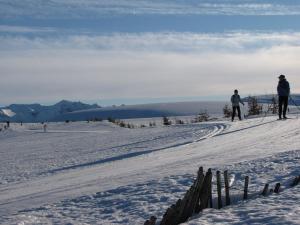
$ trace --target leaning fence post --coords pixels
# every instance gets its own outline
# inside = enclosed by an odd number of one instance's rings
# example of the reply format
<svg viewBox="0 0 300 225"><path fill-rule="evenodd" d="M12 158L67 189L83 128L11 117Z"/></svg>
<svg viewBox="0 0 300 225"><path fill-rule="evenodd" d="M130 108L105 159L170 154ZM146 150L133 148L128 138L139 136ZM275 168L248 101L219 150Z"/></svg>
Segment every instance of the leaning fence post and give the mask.
<svg viewBox="0 0 300 225"><path fill-rule="evenodd" d="M157 218L155 216L151 216L150 220L146 220L144 224L145 225L155 225Z"/></svg>
<svg viewBox="0 0 300 225"><path fill-rule="evenodd" d="M193 214L196 210L198 204L199 205L200 198L200 194L203 184L205 175L204 177L204 174L203 167L200 167L197 174L196 187L195 192L193 198L193 202L191 207Z"/></svg>
<svg viewBox="0 0 300 225"><path fill-rule="evenodd" d="M184 213L186 206L188 202L188 197L190 190L188 190L185 195L181 202L179 211L178 215L178 219L179 223L182 222L184 222Z"/></svg>
<svg viewBox="0 0 300 225"><path fill-rule="evenodd" d="M244 190L244 194L243 198L245 201L248 197L248 190L249 180L249 176L247 176L245 177Z"/></svg>
<svg viewBox="0 0 300 225"><path fill-rule="evenodd" d="M201 189L199 197L200 201L199 200L200 204L197 204L197 207L195 208L195 212L198 213L204 209L207 208L209 201L209 191L211 187L212 174L211 169L208 169L208 170L204 178L204 180Z"/></svg>
<svg viewBox="0 0 300 225"><path fill-rule="evenodd" d="M188 200L188 202L184 211L184 215L185 221L190 217L191 217L194 211L193 204L195 194L196 190L196 180L192 186L191 186L190 190L190 194Z"/></svg>
<svg viewBox="0 0 300 225"><path fill-rule="evenodd" d="M300 176L296 177L295 177L291 185L292 187L298 185L300 182Z"/></svg>
<svg viewBox="0 0 300 225"><path fill-rule="evenodd" d="M221 178L220 171L218 171L216 172L217 180L217 185L218 201L218 207L219 209L222 208L222 201L221 186Z"/></svg>
<svg viewBox="0 0 300 225"><path fill-rule="evenodd" d="M274 193L278 193L277 194L280 192L280 188L281 184L280 183L276 183L274 191Z"/></svg>
<svg viewBox="0 0 300 225"><path fill-rule="evenodd" d="M151 216L149 223L150 221L150 225L155 225L156 223L157 218L155 216Z"/></svg>
<svg viewBox="0 0 300 225"><path fill-rule="evenodd" d="M210 208L213 208L213 204L212 191L212 183L211 178L208 184L208 190L209 200L209 204ZM210 172L211 174L211 171Z"/></svg>
<svg viewBox="0 0 300 225"><path fill-rule="evenodd" d="M180 216L180 222L186 222L186 221L189 217L190 212L189 208L192 200L192 196L194 192L194 186L193 184L186 194L186 198L185 205L184 204L183 209Z"/></svg>
<svg viewBox="0 0 300 225"><path fill-rule="evenodd" d="M266 196L268 192L269 184L265 184L264 188L262 192L262 195L265 196Z"/></svg>
<svg viewBox="0 0 300 225"><path fill-rule="evenodd" d="M226 171L228 170L224 171L224 176L225 190L226 202L226 206L230 205L230 201L231 203L230 198L229 188L228 175L228 171Z"/></svg>
<svg viewBox="0 0 300 225"><path fill-rule="evenodd" d="M179 224L178 220L179 221L180 220L181 210L183 206L183 201L180 199L178 199L175 205L176 212L174 216L173 217L173 223Z"/></svg>
<svg viewBox="0 0 300 225"><path fill-rule="evenodd" d="M208 204L210 208L213 208L212 190L212 172L210 167L208 170L209 177L208 175L207 189L207 193L208 197L207 206L206 206L208 209Z"/></svg>

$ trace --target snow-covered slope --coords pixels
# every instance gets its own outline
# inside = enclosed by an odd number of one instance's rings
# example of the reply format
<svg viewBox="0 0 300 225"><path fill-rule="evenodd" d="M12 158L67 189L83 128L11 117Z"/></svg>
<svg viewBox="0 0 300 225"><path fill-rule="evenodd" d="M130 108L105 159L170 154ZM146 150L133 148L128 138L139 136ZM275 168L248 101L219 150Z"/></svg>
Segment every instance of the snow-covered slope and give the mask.
<svg viewBox="0 0 300 225"><path fill-rule="evenodd" d="M225 121L151 128L127 129L113 126L106 122L88 123L84 122L68 123L49 123L47 133L42 132L41 124L27 124L22 127L18 124L11 124L11 130L0 132L0 172L0 223L9 224L141 224L153 214L161 218L166 209L185 193L191 184L199 166L221 170L228 169L231 177L235 177L232 184L238 187L244 175L249 175L251 179L249 189L251 198L248 202L225 208L219 211L211 210L200 217L196 216L189 224L294 224L298 224L299 202L299 187L292 189L286 188L286 184L300 171L300 121L296 118L284 121L277 121L275 117L264 117L232 123ZM282 182L284 190L279 196L275 195L267 199L261 199L254 196L266 182L273 184L278 181Z"/></svg>

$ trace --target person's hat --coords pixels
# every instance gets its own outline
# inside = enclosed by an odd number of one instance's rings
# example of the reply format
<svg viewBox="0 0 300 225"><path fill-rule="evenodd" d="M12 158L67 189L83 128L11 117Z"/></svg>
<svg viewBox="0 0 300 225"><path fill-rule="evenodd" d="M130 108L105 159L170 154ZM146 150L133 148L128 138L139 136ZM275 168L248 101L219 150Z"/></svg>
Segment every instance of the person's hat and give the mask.
<svg viewBox="0 0 300 225"><path fill-rule="evenodd" d="M282 74L277 78L281 79L285 79L285 75L282 75Z"/></svg>

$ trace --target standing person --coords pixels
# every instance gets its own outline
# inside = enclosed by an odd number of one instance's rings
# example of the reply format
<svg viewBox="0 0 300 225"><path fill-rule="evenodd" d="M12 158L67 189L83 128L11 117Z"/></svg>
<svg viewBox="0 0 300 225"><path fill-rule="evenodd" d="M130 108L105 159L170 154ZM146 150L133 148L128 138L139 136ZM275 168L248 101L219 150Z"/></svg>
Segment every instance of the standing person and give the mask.
<svg viewBox="0 0 300 225"><path fill-rule="evenodd" d="M239 121L240 120L242 120L241 115L240 104L239 106L240 102L243 106L244 104L239 95L238 94L238 90L234 90L234 95L232 95L231 100L233 110L232 115L232 121L234 121L234 118L236 114L236 109L238 112Z"/></svg>
<svg viewBox="0 0 300 225"><path fill-rule="evenodd" d="M283 119L287 119L286 115L288 103L288 101L290 93L290 86L288 81L286 80L285 75L281 75L277 78L279 78L278 86L277 87L277 91L279 98L279 120L281 120L283 115Z"/></svg>

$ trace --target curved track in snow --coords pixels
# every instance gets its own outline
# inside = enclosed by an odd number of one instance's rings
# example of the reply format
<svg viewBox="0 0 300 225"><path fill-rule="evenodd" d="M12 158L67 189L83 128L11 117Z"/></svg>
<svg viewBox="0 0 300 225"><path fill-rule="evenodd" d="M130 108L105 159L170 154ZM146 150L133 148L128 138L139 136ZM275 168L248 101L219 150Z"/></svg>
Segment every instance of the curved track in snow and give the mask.
<svg viewBox="0 0 300 225"><path fill-rule="evenodd" d="M119 130L117 135L121 135L122 140L128 137L127 141L120 145L118 141L113 142L105 148L98 148L96 154L101 159L79 163L74 163L68 166L62 166L51 169L47 169L37 174L32 173L30 179L11 182L5 185L0 185L0 215L10 214L25 209L30 204L34 208L46 202L55 202L62 199L80 195L86 192L91 193L99 191L99 186L103 191L112 188L111 183L111 177L118 176L122 168L130 174L123 174L122 178L127 177L140 170L137 166L140 160L145 159L153 154L164 152L171 155L174 150L180 148L185 151L184 147L197 142L203 141L221 133L225 129L226 125L219 123L204 123L181 126L175 126L150 129L136 129L140 134L132 130L122 133L124 129ZM26 154L35 154L32 163L39 171L39 158L44 156L41 147L54 142L62 141L61 136L65 138L70 138L72 142L75 138L84 136L87 138L95 134L98 139L100 135L106 135L104 138L109 137L108 135L113 135L114 129L110 129L102 131L72 130L53 130L46 133L35 130L27 131L29 130L18 131L15 140L12 132L8 135L11 144L16 141L21 143L31 139L31 144L33 151ZM51 149L47 148L46 151L54 151L52 157L59 157L59 154L64 153L65 149ZM135 165L131 168L131 163L127 160L132 160L136 161ZM21 146L20 151L20 155L22 150L25 146ZM80 147L80 139L76 142ZM41 166L48 167L42 162ZM67 143L61 147L66 147ZM116 178L116 183L123 184L118 182ZM52 140L51 143L47 139ZM32 159L28 159L30 163Z"/></svg>

